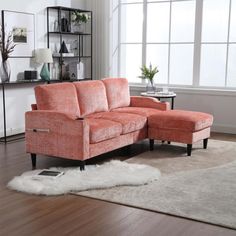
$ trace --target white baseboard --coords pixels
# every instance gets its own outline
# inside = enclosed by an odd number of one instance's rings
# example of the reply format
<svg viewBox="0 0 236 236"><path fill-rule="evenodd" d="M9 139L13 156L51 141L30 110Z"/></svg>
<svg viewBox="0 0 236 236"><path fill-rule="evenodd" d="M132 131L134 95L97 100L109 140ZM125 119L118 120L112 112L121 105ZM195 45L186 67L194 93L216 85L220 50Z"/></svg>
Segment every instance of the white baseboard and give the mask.
<svg viewBox="0 0 236 236"><path fill-rule="evenodd" d="M25 132L25 128L24 127L20 127L18 128L11 128L6 130L6 131L7 136L16 135L14 134L24 133ZM0 137L3 137L4 136L4 132L2 129L0 132Z"/></svg>
<svg viewBox="0 0 236 236"><path fill-rule="evenodd" d="M219 124L214 124L211 129L211 131L222 133L236 134L236 127L234 126Z"/></svg>

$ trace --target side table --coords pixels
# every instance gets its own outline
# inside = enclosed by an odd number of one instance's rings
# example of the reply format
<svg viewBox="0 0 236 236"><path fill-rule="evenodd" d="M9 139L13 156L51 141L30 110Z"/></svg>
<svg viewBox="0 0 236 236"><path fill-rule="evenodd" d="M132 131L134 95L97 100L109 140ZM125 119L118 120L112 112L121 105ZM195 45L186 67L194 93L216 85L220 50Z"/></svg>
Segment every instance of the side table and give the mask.
<svg viewBox="0 0 236 236"><path fill-rule="evenodd" d="M151 93L143 92L142 91L141 96L150 97L156 98L160 100L161 102L161 99L171 99L171 108L173 111L174 107L174 100L177 95L176 94L172 92L166 93L161 92Z"/></svg>

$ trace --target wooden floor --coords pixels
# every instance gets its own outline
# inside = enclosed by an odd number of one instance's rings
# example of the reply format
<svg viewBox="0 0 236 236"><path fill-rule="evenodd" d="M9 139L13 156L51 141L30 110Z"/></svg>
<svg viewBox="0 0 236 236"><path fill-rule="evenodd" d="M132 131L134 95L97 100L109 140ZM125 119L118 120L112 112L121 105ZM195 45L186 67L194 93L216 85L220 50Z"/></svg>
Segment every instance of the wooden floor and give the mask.
<svg viewBox="0 0 236 236"><path fill-rule="evenodd" d="M185 219L180 218L119 205L77 196L69 195L54 197L33 196L8 190L5 185L14 176L31 169L31 164L29 158L24 149L24 141L19 141L5 145L0 143L0 236L48 235L58 236L69 235L99 235L106 236L127 235L131 236L146 235L150 236L154 235L173 236L195 236L204 235L221 236L236 235L236 231L220 227ZM47 168L53 166L68 166L75 165L74 161L70 161L54 158L50 158L41 156L38 162L38 168ZM148 150L147 142L133 145L131 151L132 155ZM218 134L214 133L211 138L232 141L236 141L236 135ZM122 154L121 153L111 153L101 158L108 158L112 156ZM128 158L124 155L123 158Z"/></svg>

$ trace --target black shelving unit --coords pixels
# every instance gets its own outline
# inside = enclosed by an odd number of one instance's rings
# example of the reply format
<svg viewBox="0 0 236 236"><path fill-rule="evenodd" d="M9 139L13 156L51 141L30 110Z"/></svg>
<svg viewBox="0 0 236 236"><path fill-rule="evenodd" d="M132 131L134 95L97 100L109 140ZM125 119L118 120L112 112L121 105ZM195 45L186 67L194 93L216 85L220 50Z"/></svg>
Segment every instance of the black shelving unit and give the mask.
<svg viewBox="0 0 236 236"><path fill-rule="evenodd" d="M85 10L73 8L64 7L60 6L52 6L47 8L47 47L50 48L54 44L53 39L55 41L59 39L59 43L61 46L63 41L67 42L68 40L75 39L77 42L77 55L69 56L63 56L62 52L58 56L53 55L54 61L58 63L59 67L59 80L71 79L69 78L63 78L62 73L62 69L63 65L73 61L74 62L83 62L85 69L85 80L92 80L93 75L92 66L92 40L93 42L92 35L92 19L93 21L92 11ZM71 16L72 12L76 12L85 13L89 15L91 19L86 23L82 23L86 25L86 30L83 32L73 32L72 27ZM63 32L62 21L63 18L66 18L69 26L69 29ZM57 29L52 29L53 23L57 23ZM89 55L84 54L89 50Z"/></svg>

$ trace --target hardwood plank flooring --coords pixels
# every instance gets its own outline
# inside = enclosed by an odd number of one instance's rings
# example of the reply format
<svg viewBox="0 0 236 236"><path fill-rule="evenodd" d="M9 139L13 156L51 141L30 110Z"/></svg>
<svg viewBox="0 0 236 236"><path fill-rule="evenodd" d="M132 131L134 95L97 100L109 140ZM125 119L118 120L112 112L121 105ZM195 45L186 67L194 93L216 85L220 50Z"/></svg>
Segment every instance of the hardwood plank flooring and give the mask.
<svg viewBox="0 0 236 236"><path fill-rule="evenodd" d="M32 235L47 236L52 234L61 236L66 235L88 235L121 236L146 235L150 236L154 235L169 236L199 236L197 235L218 236L224 235L227 236L236 235L236 231L221 227L167 215L138 209L73 195L68 195L53 197L37 196L20 193L7 189L5 184L15 176L31 169L30 157L25 152L24 141L19 141L5 145L0 144L0 236L10 235L11 236L23 236ZM91 160L91 163L101 161L110 157L119 156L119 159L125 159L142 152L148 150L148 142L143 142L132 146L130 156L123 155L121 150L107 154ZM78 164L74 161L70 161L57 158L51 158L40 156L38 161L37 168L47 168L53 166L73 166ZM236 135L232 135L212 133L212 138L229 141L236 141Z"/></svg>

